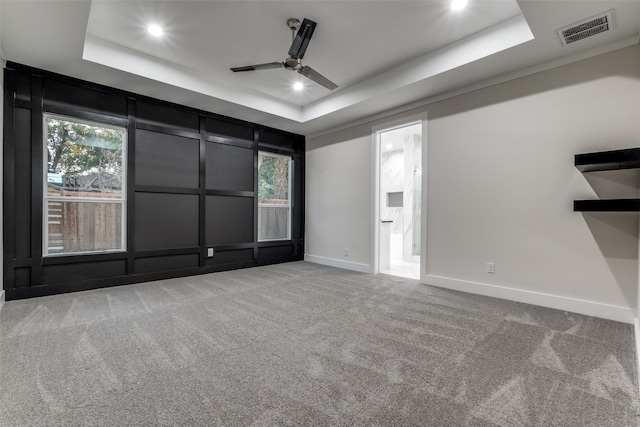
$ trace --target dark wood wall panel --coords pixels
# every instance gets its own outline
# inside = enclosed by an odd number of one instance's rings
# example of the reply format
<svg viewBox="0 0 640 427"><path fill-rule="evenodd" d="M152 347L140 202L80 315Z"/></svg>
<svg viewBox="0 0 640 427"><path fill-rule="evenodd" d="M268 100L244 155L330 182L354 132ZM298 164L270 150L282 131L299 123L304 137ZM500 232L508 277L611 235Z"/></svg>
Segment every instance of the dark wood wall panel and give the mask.
<svg viewBox="0 0 640 427"><path fill-rule="evenodd" d="M268 130L261 130L260 134L259 143L261 149L263 148L267 149L272 148L283 151L288 151L292 153L296 151L296 139L294 138L287 137L281 133Z"/></svg>
<svg viewBox="0 0 640 427"><path fill-rule="evenodd" d="M199 188L199 140L144 130L136 130L135 159L135 185L192 188Z"/></svg>
<svg viewBox="0 0 640 427"><path fill-rule="evenodd" d="M198 195L151 193L136 193L135 201L136 207L135 222L129 226L134 230L135 251L143 251L192 247L199 246L198 221Z"/></svg>
<svg viewBox="0 0 640 427"><path fill-rule="evenodd" d="M285 245L287 246L267 247L260 248L259 257L259 261L270 261L276 259L286 259L293 256L293 252L294 248L293 245Z"/></svg>
<svg viewBox="0 0 640 427"><path fill-rule="evenodd" d="M17 197L13 206L15 217L15 258L31 258L31 218L30 214L24 215L25 212L30 212L31 208L31 142L31 111L23 108L15 108L15 121L16 125L15 138L16 143L15 150L15 192Z"/></svg>
<svg viewBox="0 0 640 427"><path fill-rule="evenodd" d="M254 152L251 150L231 145L208 142L206 150L206 189L241 191L253 191L254 181Z"/></svg>
<svg viewBox="0 0 640 427"><path fill-rule="evenodd" d="M242 262L253 262L253 249L241 249L239 250L216 251L215 256L207 260L206 264L211 266L229 264L237 263Z"/></svg>
<svg viewBox="0 0 640 427"><path fill-rule="evenodd" d="M31 285L31 268L15 268L15 288L29 288Z"/></svg>
<svg viewBox="0 0 640 427"><path fill-rule="evenodd" d="M4 253L4 286L8 300L226 270L303 259L304 215L304 137L259 125L134 94L9 62L5 68L4 93ZM42 243L46 227L43 223L44 140L46 136L44 116L51 113L92 122L127 128L126 207L126 250L42 257ZM292 239L278 242L258 242L256 229L258 222L257 150L289 155L293 160L292 193Z"/></svg>
<svg viewBox="0 0 640 427"><path fill-rule="evenodd" d="M145 273L176 270L191 268L197 268L198 266L199 258L197 254L183 254L185 255L167 256L161 256L137 259L136 260L136 273Z"/></svg>
<svg viewBox="0 0 640 427"><path fill-rule="evenodd" d="M31 75L22 73L17 73L19 74L15 74L15 83L16 87L15 89L16 99L24 101L31 101Z"/></svg>
<svg viewBox="0 0 640 427"><path fill-rule="evenodd" d="M294 165L292 189L292 208L295 213L302 206L304 206L305 193L304 189L305 187L304 178L305 174L304 167L304 159L303 154L298 153L293 156L294 160ZM292 225L292 238L295 244L294 251L294 256L298 256L304 253L304 248L303 242L304 236L304 215L292 215L291 219Z"/></svg>
<svg viewBox="0 0 640 427"><path fill-rule="evenodd" d="M173 106L166 105L162 103L141 101L137 101L137 120L148 123L180 129L189 130L199 132L199 115L188 111L177 109Z"/></svg>
<svg viewBox="0 0 640 427"><path fill-rule="evenodd" d="M253 198L243 197L221 196L207 196L206 201L206 210L207 214L206 221L206 245L210 246L252 242L254 235L253 231L254 217L254 202Z"/></svg>
<svg viewBox="0 0 640 427"><path fill-rule="evenodd" d="M44 79L44 103L54 108L59 107L66 109L71 109L97 113L103 113L111 115L125 116L127 109L127 103L125 97L80 85Z"/></svg>
<svg viewBox="0 0 640 427"><path fill-rule="evenodd" d="M233 122L207 117L205 123L205 127L207 132L215 135L229 138L229 140L236 139L253 142L254 138L254 134L253 127Z"/></svg>
<svg viewBox="0 0 640 427"><path fill-rule="evenodd" d="M45 283L52 284L99 279L104 277L123 276L126 274L126 262L123 260L113 260L111 261L89 262L84 263L72 264L51 265L43 267L43 278Z"/></svg>

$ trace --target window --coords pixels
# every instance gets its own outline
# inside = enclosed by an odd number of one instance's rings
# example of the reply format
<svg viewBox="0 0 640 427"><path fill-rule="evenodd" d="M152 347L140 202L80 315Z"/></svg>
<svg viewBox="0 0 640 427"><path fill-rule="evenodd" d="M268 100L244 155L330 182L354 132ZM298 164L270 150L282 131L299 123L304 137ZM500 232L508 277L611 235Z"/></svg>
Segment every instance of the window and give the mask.
<svg viewBox="0 0 640 427"><path fill-rule="evenodd" d="M44 118L45 149L44 211L43 220L44 224L43 255L74 254L125 250L125 213L126 194L125 165L126 129L109 125L93 123L78 119L47 114Z"/></svg>
<svg viewBox="0 0 640 427"><path fill-rule="evenodd" d="M291 240L291 178L292 158L271 153L259 152L258 159L258 194L259 198L258 209L258 241L279 240Z"/></svg>

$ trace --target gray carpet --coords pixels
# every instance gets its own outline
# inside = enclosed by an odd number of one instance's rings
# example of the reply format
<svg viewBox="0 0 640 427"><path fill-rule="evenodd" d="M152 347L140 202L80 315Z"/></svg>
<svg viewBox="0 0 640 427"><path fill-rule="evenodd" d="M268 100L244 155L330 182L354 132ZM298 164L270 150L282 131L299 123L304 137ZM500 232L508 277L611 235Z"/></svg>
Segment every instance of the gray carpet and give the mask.
<svg viewBox="0 0 640 427"><path fill-rule="evenodd" d="M384 426L637 426L640 409L632 326L569 313L429 287L408 279L355 273L302 262L293 263L6 303L0 314L0 426L132 426L136 425L241 426L375 425Z"/></svg>

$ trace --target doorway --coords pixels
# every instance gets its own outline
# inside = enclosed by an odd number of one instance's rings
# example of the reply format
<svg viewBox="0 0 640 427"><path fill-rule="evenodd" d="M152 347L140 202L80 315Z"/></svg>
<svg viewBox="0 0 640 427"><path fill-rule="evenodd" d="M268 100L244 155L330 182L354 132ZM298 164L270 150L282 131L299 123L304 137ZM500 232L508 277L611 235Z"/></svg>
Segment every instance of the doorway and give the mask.
<svg viewBox="0 0 640 427"><path fill-rule="evenodd" d="M379 273L411 278L420 280L423 259L423 192L423 120L415 121L374 129L376 170L375 185L376 212L374 236L374 272Z"/></svg>

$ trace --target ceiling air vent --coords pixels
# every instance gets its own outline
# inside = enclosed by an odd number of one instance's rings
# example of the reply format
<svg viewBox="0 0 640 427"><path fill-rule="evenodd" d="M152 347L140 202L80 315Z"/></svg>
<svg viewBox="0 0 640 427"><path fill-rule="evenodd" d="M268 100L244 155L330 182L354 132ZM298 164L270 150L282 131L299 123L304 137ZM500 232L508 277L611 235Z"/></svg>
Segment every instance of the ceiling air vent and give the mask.
<svg viewBox="0 0 640 427"><path fill-rule="evenodd" d="M598 15L570 25L556 31L561 44L564 46L595 35L601 33L609 31L614 28L614 20L613 9Z"/></svg>

